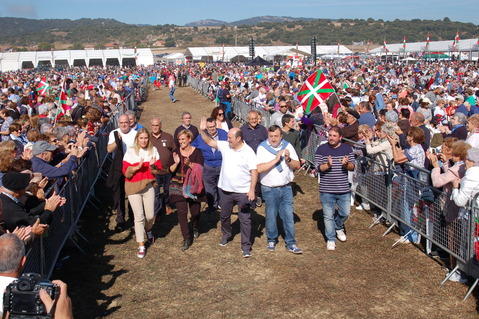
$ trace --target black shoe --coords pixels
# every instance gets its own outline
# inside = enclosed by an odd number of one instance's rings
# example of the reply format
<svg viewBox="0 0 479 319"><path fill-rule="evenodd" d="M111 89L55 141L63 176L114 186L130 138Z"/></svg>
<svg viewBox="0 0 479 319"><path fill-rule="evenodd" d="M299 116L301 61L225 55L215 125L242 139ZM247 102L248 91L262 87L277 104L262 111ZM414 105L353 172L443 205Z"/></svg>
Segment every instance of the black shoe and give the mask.
<svg viewBox="0 0 479 319"><path fill-rule="evenodd" d="M119 223L118 222L115 228L115 231L118 232L123 232L125 229L125 223L123 222Z"/></svg>
<svg viewBox="0 0 479 319"><path fill-rule="evenodd" d="M188 250L191 244L191 243L190 239L186 239L183 241L182 248L180 248L184 251Z"/></svg>
<svg viewBox="0 0 479 319"><path fill-rule="evenodd" d="M198 238L199 237L199 233L198 229L193 229L193 236L194 238Z"/></svg>

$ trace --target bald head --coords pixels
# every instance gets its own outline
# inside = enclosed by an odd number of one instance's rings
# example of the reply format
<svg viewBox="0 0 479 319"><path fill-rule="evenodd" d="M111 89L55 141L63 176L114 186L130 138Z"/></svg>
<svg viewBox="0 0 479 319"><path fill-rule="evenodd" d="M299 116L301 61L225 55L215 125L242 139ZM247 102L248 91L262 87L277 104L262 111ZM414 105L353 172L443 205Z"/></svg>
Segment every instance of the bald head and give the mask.
<svg viewBox="0 0 479 319"><path fill-rule="evenodd" d="M118 122L120 130L123 134L127 134L130 130L130 127L129 116L125 114L123 114L119 116Z"/></svg>
<svg viewBox="0 0 479 319"><path fill-rule="evenodd" d="M243 142L243 138L241 130L238 128L233 128L228 131L227 139L228 137L228 142L230 147L236 150L240 148L242 146Z"/></svg>
<svg viewBox="0 0 479 319"><path fill-rule="evenodd" d="M423 114L418 112L414 112L411 116L410 121L411 119L411 124L414 126L419 126L425 123L425 119Z"/></svg>
<svg viewBox="0 0 479 319"><path fill-rule="evenodd" d="M152 118L150 122L151 129L151 133L155 135L155 136L161 132L162 127L162 123L160 119L158 118Z"/></svg>
<svg viewBox="0 0 479 319"><path fill-rule="evenodd" d="M0 274L9 274L18 277L22 271L25 260L25 246L23 242L17 235L13 234L5 234L0 237Z"/></svg>

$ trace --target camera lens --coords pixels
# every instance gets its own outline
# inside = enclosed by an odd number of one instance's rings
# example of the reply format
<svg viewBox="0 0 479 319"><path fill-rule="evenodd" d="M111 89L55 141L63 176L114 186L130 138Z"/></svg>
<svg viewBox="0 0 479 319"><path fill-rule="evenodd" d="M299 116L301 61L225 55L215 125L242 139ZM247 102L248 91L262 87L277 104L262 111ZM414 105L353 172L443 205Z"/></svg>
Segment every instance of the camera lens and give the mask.
<svg viewBox="0 0 479 319"><path fill-rule="evenodd" d="M27 280L19 280L17 284L17 289L20 291L29 291L33 290L32 283L31 281Z"/></svg>

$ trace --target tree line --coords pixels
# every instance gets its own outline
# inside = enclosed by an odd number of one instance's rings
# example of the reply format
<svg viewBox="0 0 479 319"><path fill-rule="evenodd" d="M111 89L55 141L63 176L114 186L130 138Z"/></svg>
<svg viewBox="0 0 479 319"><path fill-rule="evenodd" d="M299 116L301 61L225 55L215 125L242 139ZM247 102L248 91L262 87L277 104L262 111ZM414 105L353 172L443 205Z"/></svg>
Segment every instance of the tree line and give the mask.
<svg viewBox="0 0 479 319"><path fill-rule="evenodd" d="M0 45L8 45L17 50L48 50L57 48L82 49L87 46L102 50L108 43L120 47L154 47L160 44L169 47L178 46L184 47L191 46L232 45L247 46L252 35L257 45L309 45L312 37L316 36L318 45L335 45L339 42L345 45L369 40L372 45L381 45L385 39L389 43L400 43L405 35L408 42L425 41L429 33L431 41L454 39L455 33L459 32L461 38L479 38L479 26L472 23L452 21L447 17L441 20L420 20L422 19L385 21L381 19L332 19L301 20L282 22L264 22L253 25L198 27L187 27L169 24L150 26L125 24L112 19L81 19L77 20L59 19L40 20L16 18L0 18L0 29L2 33Z"/></svg>

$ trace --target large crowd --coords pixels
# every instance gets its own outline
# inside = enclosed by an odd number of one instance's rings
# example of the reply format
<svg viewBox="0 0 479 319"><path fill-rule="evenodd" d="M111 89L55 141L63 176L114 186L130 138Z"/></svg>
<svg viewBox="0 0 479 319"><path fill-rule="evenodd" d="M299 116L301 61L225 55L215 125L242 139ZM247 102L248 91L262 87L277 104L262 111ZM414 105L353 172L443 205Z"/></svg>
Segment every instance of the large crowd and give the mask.
<svg viewBox="0 0 479 319"><path fill-rule="evenodd" d="M258 121L281 127L283 138L292 144L303 165L308 158L301 159L312 131L325 137L327 143L316 150L313 167L320 180L320 198L323 208L328 251L336 248L336 239L346 240L343 222L348 215L350 205L359 204L356 208L370 210L376 219L384 216L381 209L356 196L350 196L350 190L356 188L353 173L346 174L357 156L369 156L385 168L391 160L393 169L446 193L444 218L451 242L459 238L453 225L455 219L464 218L464 210L479 190L479 178L476 172L479 162L479 77L477 64L464 61L403 63L399 62L384 63L379 60L350 61L328 61L317 66L307 65L303 68L291 68L280 66L255 68L244 65L211 65L201 68L189 68L190 74L199 81L207 83L210 97L217 100L231 119L234 114L242 113L231 109L233 99L248 103L251 109L247 118L245 142L255 150L258 144L267 138L266 133L260 137ZM325 74L337 93L325 100L309 114L305 114L299 94L304 82L317 70ZM405 225L413 223L410 211L414 203L410 203L401 217L410 222L401 225L401 243L420 243L420 235ZM466 282L465 274L458 270L449 274L449 280ZM451 255L450 268L455 269L455 260ZM448 243L451 250L458 243ZM247 137L250 131L257 132L251 137Z"/></svg>
<svg viewBox="0 0 479 319"><path fill-rule="evenodd" d="M110 120L120 114L129 114L132 119L132 125L136 124L135 112L126 112L126 98L133 95L136 100L140 99L139 93L143 80L148 74L148 69L140 67L136 68L74 68L67 70L52 70L48 72L33 70L0 73L1 92L0 96L1 130L0 155L0 183L1 187L0 202L1 206L0 215L0 282L2 297L4 288L15 279L21 276L27 251L32 248L39 237L47 233L55 218L59 220L57 208L64 205L67 199L61 195L63 187L85 158L96 155L99 141L105 135L109 134L108 128ZM71 305L66 290L66 285L61 282L56 282L61 290L56 309L65 318L71 317ZM48 295L41 293L40 296L48 310L53 307ZM99 172L87 172L94 175Z"/></svg>
<svg viewBox="0 0 479 319"><path fill-rule="evenodd" d="M250 258L252 250L250 210L265 204L267 249L274 252L279 241L277 216L282 220L286 250L295 254L302 253L295 240L292 183L295 171L308 162L302 155L311 132L319 128L326 133L326 142L317 148L312 165L319 176L319 190L323 211L327 250L336 250L336 241L347 241L344 223L355 201L351 189L351 172L355 170L358 150L383 163L391 160L410 177L428 182L423 171L432 170L430 184L448 193L446 221L451 224L479 189L479 77L477 64L459 61L406 64L348 60L323 63L296 68L284 66L253 67L242 64L213 64L142 68L82 68L46 73L22 71L1 74L0 116L1 120L0 164L1 202L0 231L15 234L28 246L46 231L56 208L66 202L59 194L62 186L84 157L88 156L100 136L108 136L107 150L113 157L106 185L111 188L116 216L116 231L125 232L125 195L133 211L135 239L138 244L136 255L142 259L155 239L152 229L156 217L176 210L182 235L181 250L190 249L199 234L201 203L206 202L208 215L220 212L222 236L219 241L220 246L228 245L232 237L231 216L234 205L238 205L243 257ZM184 109L178 128L171 134L163 131L160 117L152 118L147 129L139 124L134 111L127 111L123 102L126 96L137 91L146 75L158 87L167 86L173 104L176 85L184 86L188 76L208 84L210 98L217 100L217 106L201 120L199 128L192 125L191 113ZM304 81L318 69L325 74L337 92L307 115L297 95ZM235 116L233 98L253 105L243 125L235 128L231 122ZM8 264L0 263L0 278L17 277L23 257ZM403 227L403 243L419 242L418 233ZM10 234L2 239L11 244L0 247L0 261L15 244ZM363 201L357 208L369 209L380 217L380 209ZM118 115L118 128L108 132L107 125L111 118ZM457 270L450 279L464 282L464 274Z"/></svg>

